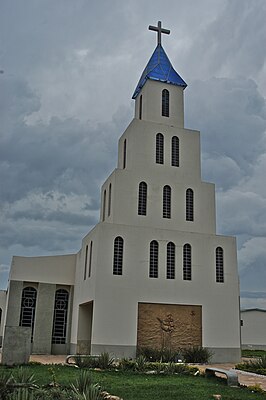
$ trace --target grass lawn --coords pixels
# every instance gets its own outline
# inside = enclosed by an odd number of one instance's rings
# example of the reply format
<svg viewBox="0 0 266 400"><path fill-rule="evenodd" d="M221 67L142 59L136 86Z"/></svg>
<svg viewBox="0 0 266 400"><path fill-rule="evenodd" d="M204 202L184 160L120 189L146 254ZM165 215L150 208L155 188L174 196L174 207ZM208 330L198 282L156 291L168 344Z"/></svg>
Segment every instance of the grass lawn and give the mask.
<svg viewBox="0 0 266 400"><path fill-rule="evenodd" d="M102 389L106 390L110 393L121 397L125 400L171 400L175 399L190 400L204 400L213 399L213 394L222 394L222 400L233 400L266 399L266 394L254 393L244 388L233 388L227 387L223 381L216 378L208 379L201 376L154 375L149 375L131 372L101 371L92 371L93 380L101 385ZM54 375L56 381L63 386L68 386L77 376L81 370L73 367L54 365L30 365L24 367L29 369L34 374L38 385L44 385L52 382L52 375ZM0 372L6 367L0 366ZM15 368L11 370L15 375Z"/></svg>

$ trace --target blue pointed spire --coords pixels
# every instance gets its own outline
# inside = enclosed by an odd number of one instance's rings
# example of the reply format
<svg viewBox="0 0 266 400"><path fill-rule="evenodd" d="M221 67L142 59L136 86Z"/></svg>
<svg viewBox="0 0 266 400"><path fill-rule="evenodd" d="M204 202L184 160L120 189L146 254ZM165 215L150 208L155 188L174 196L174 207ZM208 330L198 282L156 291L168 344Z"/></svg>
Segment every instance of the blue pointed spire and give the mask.
<svg viewBox="0 0 266 400"><path fill-rule="evenodd" d="M158 44L151 57L146 67L143 72L136 88L132 97L134 99L137 97L140 91L148 79L155 80L175 85L180 86L186 88L187 84L178 74L174 69L161 44Z"/></svg>

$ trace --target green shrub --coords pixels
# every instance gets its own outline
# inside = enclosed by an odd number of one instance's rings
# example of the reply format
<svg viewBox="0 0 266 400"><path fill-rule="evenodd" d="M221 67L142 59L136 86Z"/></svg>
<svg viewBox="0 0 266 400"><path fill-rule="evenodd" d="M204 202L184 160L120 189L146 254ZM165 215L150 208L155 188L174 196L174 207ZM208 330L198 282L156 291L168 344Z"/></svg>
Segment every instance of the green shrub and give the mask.
<svg viewBox="0 0 266 400"><path fill-rule="evenodd" d="M118 366L118 368L124 371L131 371L135 370L135 361L132 360L127 358L122 358L119 363Z"/></svg>
<svg viewBox="0 0 266 400"><path fill-rule="evenodd" d="M7 371L3 369L4 370L0 370L0 399L5 398L5 397L10 390L10 386L13 382L13 378L12 373Z"/></svg>
<svg viewBox="0 0 266 400"><path fill-rule="evenodd" d="M137 349L137 357L141 355L145 357L147 361L156 362L176 362L181 359L182 359L181 352L182 351L173 351L169 349L157 349L146 347L141 347Z"/></svg>
<svg viewBox="0 0 266 400"><path fill-rule="evenodd" d="M108 352L105 352L101 353L98 359L98 367L102 369L110 369L112 366L114 362L114 357L110 357L109 353Z"/></svg>
<svg viewBox="0 0 266 400"><path fill-rule="evenodd" d="M31 370L26 367L19 367L15 369L13 373L14 380L14 384L26 384L30 386L33 385L35 385L36 382L34 374L31 371Z"/></svg>
<svg viewBox="0 0 266 400"><path fill-rule="evenodd" d="M16 390L7 396L7 400L34 400L34 396L33 393L26 388L21 388Z"/></svg>
<svg viewBox="0 0 266 400"><path fill-rule="evenodd" d="M266 375L266 356L262 356L256 360L250 360L250 361L238 364L234 367L237 369L244 370L250 372L257 373L262 375Z"/></svg>
<svg viewBox="0 0 266 400"><path fill-rule="evenodd" d="M199 370L195 367L192 367L185 364L179 363L169 362L171 363L153 362L147 362L145 366L145 371L155 371L158 373L163 373L171 375L171 374L188 375L193 375Z"/></svg>
<svg viewBox="0 0 266 400"><path fill-rule="evenodd" d="M93 356L89 355L85 356L77 355L73 357L76 365L80 368L95 368L99 367L98 357Z"/></svg>
<svg viewBox="0 0 266 400"><path fill-rule="evenodd" d="M102 399L101 391L101 387L97 384L92 384L86 389L87 390L80 395L79 395L78 399L81 400L98 400Z"/></svg>
<svg viewBox="0 0 266 400"><path fill-rule="evenodd" d="M195 346L183 349L182 350L182 356L185 362L188 363L208 363L212 357L213 353L207 349L199 346Z"/></svg>
<svg viewBox="0 0 266 400"><path fill-rule="evenodd" d="M92 383L92 377L90 372L88 371L81 371L81 372L75 380L70 386L75 393L82 393L86 391Z"/></svg>
<svg viewBox="0 0 266 400"><path fill-rule="evenodd" d="M263 357L261 356L266 356L266 351L264 350L255 350L247 349L243 349L241 353L242 353L242 357L254 358Z"/></svg>
<svg viewBox="0 0 266 400"><path fill-rule="evenodd" d="M140 355L136 358L135 363L135 367L136 371L142 372L145 371L147 361L145 357L146 356Z"/></svg>

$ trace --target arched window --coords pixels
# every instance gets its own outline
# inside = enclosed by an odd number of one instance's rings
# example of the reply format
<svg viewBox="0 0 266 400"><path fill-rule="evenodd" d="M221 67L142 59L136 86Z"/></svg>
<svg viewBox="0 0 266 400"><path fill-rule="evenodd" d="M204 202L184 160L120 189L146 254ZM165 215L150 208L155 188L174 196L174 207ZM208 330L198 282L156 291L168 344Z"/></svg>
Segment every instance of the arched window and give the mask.
<svg viewBox="0 0 266 400"><path fill-rule="evenodd" d="M193 190L189 188L189 189L186 190L186 221L194 221L194 195Z"/></svg>
<svg viewBox="0 0 266 400"><path fill-rule="evenodd" d="M172 152L171 165L177 167L179 167L179 138L177 136L173 136L172 139Z"/></svg>
<svg viewBox="0 0 266 400"><path fill-rule="evenodd" d="M171 218L171 187L167 185L163 187L163 218Z"/></svg>
<svg viewBox="0 0 266 400"><path fill-rule="evenodd" d="M127 141L125 138L123 145L123 169L127 168L126 167L126 163L127 149Z"/></svg>
<svg viewBox="0 0 266 400"><path fill-rule="evenodd" d="M217 247L216 250L216 282L219 283L223 283L224 281L224 263L223 250L221 247Z"/></svg>
<svg viewBox="0 0 266 400"><path fill-rule="evenodd" d="M150 244L150 253L149 272L149 277L152 278L158 278L158 256L159 246L157 241L153 240Z"/></svg>
<svg viewBox="0 0 266 400"><path fill-rule="evenodd" d="M167 245L167 273L166 278L169 279L175 279L175 244L171 242L170 241Z"/></svg>
<svg viewBox="0 0 266 400"><path fill-rule="evenodd" d="M103 199L103 208L102 212L103 216L103 221L105 221L106 206L106 190L104 190Z"/></svg>
<svg viewBox="0 0 266 400"><path fill-rule="evenodd" d="M22 292L20 319L19 326L26 327L30 327L31 329L31 341L33 340L33 336L35 317L36 301L37 295L37 291L35 288L31 287L25 287Z"/></svg>
<svg viewBox="0 0 266 400"><path fill-rule="evenodd" d="M112 190L112 186L110 182L109 186L108 201L108 216L110 216L111 212L111 202Z"/></svg>
<svg viewBox="0 0 266 400"><path fill-rule="evenodd" d="M2 309L0 307L0 329L1 327L2 313Z"/></svg>
<svg viewBox="0 0 266 400"><path fill-rule="evenodd" d="M192 258L191 251L191 245L189 244L185 244L183 248L183 279L186 280L191 280L192 276L192 268L191 263L192 265L191 258Z"/></svg>
<svg viewBox="0 0 266 400"><path fill-rule="evenodd" d="M54 314L53 322L52 341L53 344L65 344L66 342L67 319L68 310L69 294L67 290L63 289L59 289L55 291Z"/></svg>
<svg viewBox="0 0 266 400"><path fill-rule="evenodd" d="M113 274L116 275L122 275L123 261L123 248L124 242L122 237L119 236L115 238L114 243L114 247L113 266Z"/></svg>
<svg viewBox="0 0 266 400"><path fill-rule="evenodd" d="M142 117L142 95L140 96L139 105L139 118L141 121Z"/></svg>
<svg viewBox="0 0 266 400"><path fill-rule="evenodd" d="M91 275L92 261L92 249L93 243L91 240L90 244L90 248L89 259L89 264L88 277L92 276Z"/></svg>
<svg viewBox="0 0 266 400"><path fill-rule="evenodd" d="M140 182L139 186L138 201L138 215L146 215L147 205L147 184L144 182Z"/></svg>
<svg viewBox="0 0 266 400"><path fill-rule="evenodd" d="M162 116L169 117L169 91L166 89L165 88L162 92Z"/></svg>
<svg viewBox="0 0 266 400"><path fill-rule="evenodd" d="M85 280L87 276L87 268L88 252L88 245L86 245L85 252L85 257L84 270L84 274L83 279Z"/></svg>
<svg viewBox="0 0 266 400"><path fill-rule="evenodd" d="M164 162L164 136L160 133L159 132L156 136L156 163L161 164L165 163Z"/></svg>

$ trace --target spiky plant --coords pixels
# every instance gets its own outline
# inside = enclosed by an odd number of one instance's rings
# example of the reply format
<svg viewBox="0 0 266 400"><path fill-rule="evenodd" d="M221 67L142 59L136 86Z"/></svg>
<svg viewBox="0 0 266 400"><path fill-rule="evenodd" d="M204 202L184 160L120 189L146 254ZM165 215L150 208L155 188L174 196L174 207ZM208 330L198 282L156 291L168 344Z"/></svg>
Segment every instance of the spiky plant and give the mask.
<svg viewBox="0 0 266 400"><path fill-rule="evenodd" d="M98 360L98 362L99 368L104 369L109 369L112 365L114 361L114 357L111 357L109 353L107 352L102 352L99 357Z"/></svg>
<svg viewBox="0 0 266 400"><path fill-rule="evenodd" d="M3 369L4 370L0 370L0 399L4 399L7 394L10 390L11 386L13 382L13 378L12 373L7 371Z"/></svg>
<svg viewBox="0 0 266 400"><path fill-rule="evenodd" d="M72 384L70 385L72 389L75 393L80 394L84 393L92 384L92 377L90 372L85 370L82 370L78 376Z"/></svg>
<svg viewBox="0 0 266 400"><path fill-rule="evenodd" d="M145 370L147 360L146 359L143 355L141 355L137 357L135 362L135 366L137 371L142 372Z"/></svg>
<svg viewBox="0 0 266 400"><path fill-rule="evenodd" d="M14 381L15 385L18 384L25 384L31 386L35 385L36 382L34 374L26 367L18 367L14 372Z"/></svg>
<svg viewBox="0 0 266 400"><path fill-rule="evenodd" d="M34 396L32 392L26 388L21 388L16 390L7 396L7 400L34 400Z"/></svg>
<svg viewBox="0 0 266 400"><path fill-rule="evenodd" d="M81 398L80 396L80 400L99 400L103 398L101 394L101 387L96 383L97 384L92 384L87 388L85 392L83 392Z"/></svg>

